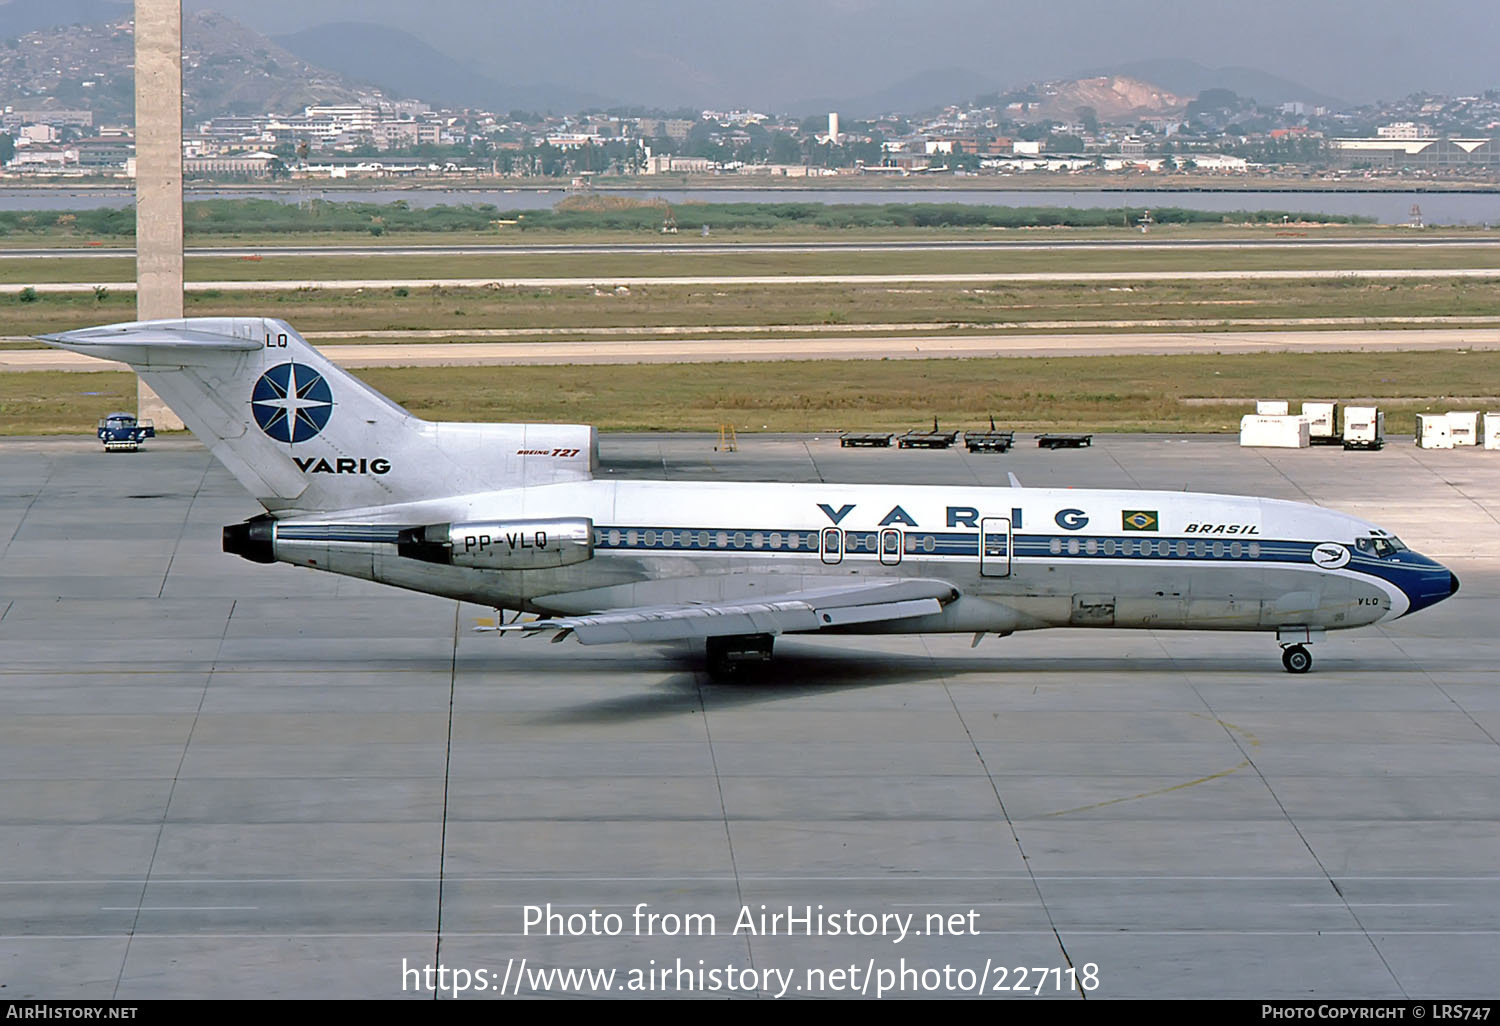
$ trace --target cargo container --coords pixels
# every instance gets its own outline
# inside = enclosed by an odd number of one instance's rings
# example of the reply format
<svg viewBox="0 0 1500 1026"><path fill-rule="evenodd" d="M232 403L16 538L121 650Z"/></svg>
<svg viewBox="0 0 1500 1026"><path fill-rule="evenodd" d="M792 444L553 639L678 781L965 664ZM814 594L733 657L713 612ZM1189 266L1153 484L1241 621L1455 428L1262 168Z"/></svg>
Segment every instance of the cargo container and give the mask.
<svg viewBox="0 0 1500 1026"><path fill-rule="evenodd" d="M1342 440L1338 427L1338 407L1335 402L1325 401L1309 401L1301 403L1301 413L1309 422L1310 443L1314 445L1323 444L1339 444Z"/></svg>
<svg viewBox="0 0 1500 1026"><path fill-rule="evenodd" d="M1343 430L1342 435L1344 450L1379 450L1383 448L1384 438L1384 414L1375 407L1345 406L1342 411Z"/></svg>
<svg viewBox="0 0 1500 1026"><path fill-rule="evenodd" d="M1258 400L1256 404L1256 414L1260 416L1284 416L1289 414L1289 405L1287 401L1277 400Z"/></svg>
<svg viewBox="0 0 1500 1026"><path fill-rule="evenodd" d="M1306 448L1310 443L1308 421L1302 416L1274 416L1246 415L1241 419L1240 432L1240 445L1244 447L1265 447Z"/></svg>
<svg viewBox="0 0 1500 1026"><path fill-rule="evenodd" d="M1443 414L1418 414L1417 419L1415 441L1418 447L1426 449L1453 449L1449 418Z"/></svg>
<svg viewBox="0 0 1500 1026"><path fill-rule="evenodd" d="M1482 415L1482 446L1488 450L1500 450L1500 413L1487 413Z"/></svg>
<svg viewBox="0 0 1500 1026"><path fill-rule="evenodd" d="M1453 447L1478 445L1480 441L1479 434L1479 413L1475 411L1455 411L1446 414Z"/></svg>

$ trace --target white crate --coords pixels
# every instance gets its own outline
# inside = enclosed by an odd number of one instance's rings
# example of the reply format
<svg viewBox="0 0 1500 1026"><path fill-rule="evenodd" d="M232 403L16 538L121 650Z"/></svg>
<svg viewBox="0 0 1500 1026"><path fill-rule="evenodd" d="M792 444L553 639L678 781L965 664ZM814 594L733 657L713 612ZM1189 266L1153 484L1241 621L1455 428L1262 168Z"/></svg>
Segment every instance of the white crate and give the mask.
<svg viewBox="0 0 1500 1026"><path fill-rule="evenodd" d="M1306 418L1299 416L1272 416L1246 415L1241 419L1240 432L1240 446L1245 447L1307 448L1310 443L1309 425Z"/></svg>
<svg viewBox="0 0 1500 1026"><path fill-rule="evenodd" d="M1308 419L1311 439L1337 440L1339 436L1337 429L1337 403L1329 401L1306 401L1301 404L1301 415Z"/></svg>
<svg viewBox="0 0 1500 1026"><path fill-rule="evenodd" d="M1256 404L1256 414L1260 416L1285 416L1289 414L1289 402L1281 400L1258 400Z"/></svg>
<svg viewBox="0 0 1500 1026"><path fill-rule="evenodd" d="M1418 414L1415 441L1417 446L1426 449L1453 449L1453 442L1448 417L1443 414Z"/></svg>
<svg viewBox="0 0 1500 1026"><path fill-rule="evenodd" d="M1487 413L1483 414L1481 419L1482 427L1482 447L1488 450L1500 450L1500 413Z"/></svg>
<svg viewBox="0 0 1500 1026"><path fill-rule="evenodd" d="M1479 413L1475 411L1453 411L1446 414L1448 420L1450 436L1454 447L1478 445L1480 441L1479 434Z"/></svg>
<svg viewBox="0 0 1500 1026"><path fill-rule="evenodd" d="M1377 449L1383 447L1384 433L1384 415L1375 407L1346 406L1343 410L1343 440L1345 448L1366 448Z"/></svg>

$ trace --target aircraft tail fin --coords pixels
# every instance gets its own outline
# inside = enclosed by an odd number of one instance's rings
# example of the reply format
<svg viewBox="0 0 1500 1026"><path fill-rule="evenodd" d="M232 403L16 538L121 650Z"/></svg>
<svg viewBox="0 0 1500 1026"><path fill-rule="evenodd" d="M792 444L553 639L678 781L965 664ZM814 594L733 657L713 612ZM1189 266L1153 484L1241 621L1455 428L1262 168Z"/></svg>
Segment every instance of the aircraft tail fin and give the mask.
<svg viewBox="0 0 1500 1026"><path fill-rule="evenodd" d="M311 512L390 504L471 492L588 479L597 463L597 434L587 425L485 424L430 422L414 416L329 360L284 322L273 318L227 317L128 322L40 337L59 348L129 364L270 512Z"/></svg>

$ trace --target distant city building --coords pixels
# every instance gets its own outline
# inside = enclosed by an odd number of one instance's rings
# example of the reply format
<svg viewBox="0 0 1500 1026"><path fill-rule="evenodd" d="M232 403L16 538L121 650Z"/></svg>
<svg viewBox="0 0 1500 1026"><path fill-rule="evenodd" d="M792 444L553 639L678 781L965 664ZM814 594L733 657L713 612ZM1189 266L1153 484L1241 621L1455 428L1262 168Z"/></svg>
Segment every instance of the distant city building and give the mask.
<svg viewBox="0 0 1500 1026"><path fill-rule="evenodd" d="M555 133L545 136L544 140L546 144L559 149L575 149L601 142L594 134L574 132L576 133Z"/></svg>
<svg viewBox="0 0 1500 1026"><path fill-rule="evenodd" d="M57 109L51 110L33 110L19 109L7 106L0 115L0 130L11 132L23 125L34 124L50 125L56 127L90 128L93 124L93 112L88 110Z"/></svg>
<svg viewBox="0 0 1500 1026"><path fill-rule="evenodd" d="M256 178L269 177L273 168L281 159L274 154L265 152L253 152L240 154L192 158L183 158L183 172L185 176L231 176Z"/></svg>
<svg viewBox="0 0 1500 1026"><path fill-rule="evenodd" d="M264 133L268 124L273 119L266 115L258 116L220 116L200 124L198 130L202 136L237 141L248 138L257 137Z"/></svg>
<svg viewBox="0 0 1500 1026"><path fill-rule="evenodd" d="M736 125L744 125L768 120L768 116L757 112L742 110L734 110L726 112L704 110L702 114L703 119L723 124Z"/></svg>
<svg viewBox="0 0 1500 1026"><path fill-rule="evenodd" d="M407 148L422 145L439 145L442 139L442 127L434 123L411 121L383 121L376 124L370 131L376 149L385 150Z"/></svg>
<svg viewBox="0 0 1500 1026"><path fill-rule="evenodd" d="M134 155L135 149L132 138L116 137L82 139L72 145L78 155L78 163L81 168L98 170L123 169Z"/></svg>
<svg viewBox="0 0 1500 1026"><path fill-rule="evenodd" d="M62 149L34 146L16 150L9 166L19 171L40 172L59 172L78 167L78 152L73 149Z"/></svg>
<svg viewBox="0 0 1500 1026"><path fill-rule="evenodd" d="M695 123L685 119L674 119L640 118L639 123L639 130L642 137L653 138L665 137L685 142Z"/></svg>
<svg viewBox="0 0 1500 1026"><path fill-rule="evenodd" d="M1377 127L1377 137L1384 139L1406 140L1427 139L1436 138L1436 134L1430 126L1411 122L1397 122Z"/></svg>
<svg viewBox="0 0 1500 1026"><path fill-rule="evenodd" d="M1165 136L1170 136L1179 132L1183 127L1184 123L1181 118L1158 117L1143 119L1140 123L1150 128L1158 134Z"/></svg>
<svg viewBox="0 0 1500 1026"><path fill-rule="evenodd" d="M60 134L56 128L50 125L33 123L24 125L19 129L18 140L24 140L28 143L50 143L56 141Z"/></svg>
<svg viewBox="0 0 1500 1026"><path fill-rule="evenodd" d="M1249 163L1246 158L1216 153L1194 153L1190 154L1181 154L1176 158L1180 167L1191 162L1195 170L1225 173L1243 173L1249 171Z"/></svg>
<svg viewBox="0 0 1500 1026"><path fill-rule="evenodd" d="M1500 168L1500 141L1487 138L1449 138L1404 140L1385 138L1341 138L1328 141L1335 164L1344 168L1358 168L1432 171L1462 169L1481 169L1493 171Z"/></svg>
<svg viewBox="0 0 1500 1026"><path fill-rule="evenodd" d="M304 116L310 123L334 126L340 131L351 132L372 131L375 125L382 118L382 112L378 107L356 104L342 105L311 105L304 109Z"/></svg>
<svg viewBox="0 0 1500 1026"><path fill-rule="evenodd" d="M705 158L677 157L666 155L651 155L646 160L643 170L645 174L686 173L706 173L716 170L714 162Z"/></svg>

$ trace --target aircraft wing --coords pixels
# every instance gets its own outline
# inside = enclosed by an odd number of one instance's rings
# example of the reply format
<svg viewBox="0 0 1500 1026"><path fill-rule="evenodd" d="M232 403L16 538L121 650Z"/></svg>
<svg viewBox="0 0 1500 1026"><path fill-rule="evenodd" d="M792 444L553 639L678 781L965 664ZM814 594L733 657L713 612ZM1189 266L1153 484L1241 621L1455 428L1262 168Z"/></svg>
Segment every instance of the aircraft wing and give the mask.
<svg viewBox="0 0 1500 1026"><path fill-rule="evenodd" d="M557 632L556 642L573 633L583 645L697 639L716 636L808 632L847 625L903 619L937 613L958 595L957 589L942 580L894 580L865 582L727 602L692 602L675 605L618 608L590 614L547 617L534 621L504 625L493 629L526 633Z"/></svg>

